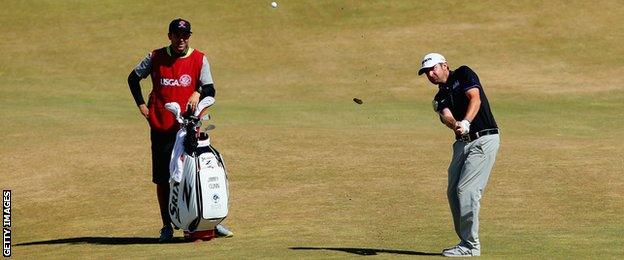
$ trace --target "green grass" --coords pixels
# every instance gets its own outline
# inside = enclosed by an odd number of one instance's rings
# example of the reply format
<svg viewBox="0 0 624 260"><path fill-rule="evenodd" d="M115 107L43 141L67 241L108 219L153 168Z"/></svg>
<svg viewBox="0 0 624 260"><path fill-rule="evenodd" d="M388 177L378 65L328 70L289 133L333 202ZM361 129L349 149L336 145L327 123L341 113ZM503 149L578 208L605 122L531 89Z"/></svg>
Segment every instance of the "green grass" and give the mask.
<svg viewBox="0 0 624 260"><path fill-rule="evenodd" d="M453 68L466 63L479 74L502 132L502 143L491 179L482 203L481 236L485 258L621 258L624 254L624 195L624 149L621 144L624 103L623 31L618 29L624 8L618 1L470 1L281 1L278 9L269 8L270 1L137 2L111 1L7 1L0 12L2 56L0 62L0 137L0 187L13 190L13 256L17 258L150 258L181 257L242 258L345 258L373 252L384 258L411 257L419 252L433 254L456 242L446 200L446 168L450 159L452 136L432 112L430 102L436 90L425 79L416 76L421 57L430 50L444 53ZM192 46L208 54L217 88L217 102L211 113L217 128L212 134L214 144L223 154L230 170L231 209L226 223L235 231L235 237L202 243L162 245L142 242L157 236L160 222L150 175L149 133L127 89L126 75L150 50L167 45L166 24L175 17L188 18L193 24ZM150 90L150 80L144 80L144 95ZM365 103L357 106L351 98L360 97Z"/></svg>

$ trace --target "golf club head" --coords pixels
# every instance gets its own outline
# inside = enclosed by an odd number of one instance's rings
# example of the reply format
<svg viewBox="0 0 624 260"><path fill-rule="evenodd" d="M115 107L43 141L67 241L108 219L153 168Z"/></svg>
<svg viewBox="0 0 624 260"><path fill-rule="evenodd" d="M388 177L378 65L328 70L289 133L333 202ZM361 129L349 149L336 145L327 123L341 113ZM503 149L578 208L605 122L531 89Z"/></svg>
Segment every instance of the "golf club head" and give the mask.
<svg viewBox="0 0 624 260"><path fill-rule="evenodd" d="M214 105L215 99L212 97L205 97L198 103L197 108L195 111L195 116L199 116L203 110L212 105L213 103Z"/></svg>
<svg viewBox="0 0 624 260"><path fill-rule="evenodd" d="M165 104L165 108L169 111L174 114L174 116L179 123L183 123L183 120L181 116L181 110L180 105L176 102L170 102Z"/></svg>
<svg viewBox="0 0 624 260"><path fill-rule="evenodd" d="M210 124L206 126L204 130L204 131L208 131L213 130L217 127L214 125Z"/></svg>

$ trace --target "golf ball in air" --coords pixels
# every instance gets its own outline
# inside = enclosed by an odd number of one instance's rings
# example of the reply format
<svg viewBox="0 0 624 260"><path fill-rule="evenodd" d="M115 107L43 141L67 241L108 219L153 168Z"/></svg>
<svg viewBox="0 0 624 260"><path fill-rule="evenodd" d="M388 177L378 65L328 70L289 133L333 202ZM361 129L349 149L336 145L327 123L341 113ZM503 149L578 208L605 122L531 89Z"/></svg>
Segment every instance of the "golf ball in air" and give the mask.
<svg viewBox="0 0 624 260"><path fill-rule="evenodd" d="M277 8L278 7L278 3L276 2L271 2L271 6L274 8Z"/></svg>

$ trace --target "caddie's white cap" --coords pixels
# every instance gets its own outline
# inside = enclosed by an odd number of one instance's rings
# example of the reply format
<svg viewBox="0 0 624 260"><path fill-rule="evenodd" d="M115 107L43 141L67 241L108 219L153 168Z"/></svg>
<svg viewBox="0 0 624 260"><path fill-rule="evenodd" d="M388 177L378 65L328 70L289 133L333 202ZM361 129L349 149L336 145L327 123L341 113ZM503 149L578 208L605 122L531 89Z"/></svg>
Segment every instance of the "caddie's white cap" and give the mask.
<svg viewBox="0 0 624 260"><path fill-rule="evenodd" d="M441 54L437 53L430 53L426 55L425 55L422 60L422 66L420 70L418 71L418 75L420 75L424 73L427 69L433 67L437 64L446 62L446 59Z"/></svg>

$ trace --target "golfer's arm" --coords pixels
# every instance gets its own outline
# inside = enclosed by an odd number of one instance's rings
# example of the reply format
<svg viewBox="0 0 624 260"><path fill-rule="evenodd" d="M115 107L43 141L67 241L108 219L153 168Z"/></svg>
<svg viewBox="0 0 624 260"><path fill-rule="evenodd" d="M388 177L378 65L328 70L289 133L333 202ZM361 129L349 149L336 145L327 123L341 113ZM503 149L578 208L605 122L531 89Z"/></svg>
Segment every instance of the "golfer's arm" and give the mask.
<svg viewBox="0 0 624 260"><path fill-rule="evenodd" d="M137 106L139 106L145 104L145 102L142 93L140 83L141 78L136 74L134 70L132 70L128 76L128 84L133 97Z"/></svg>
<svg viewBox="0 0 624 260"><path fill-rule="evenodd" d="M440 119L442 122L444 124L449 128L453 130L455 130L456 122L455 118L454 118L452 113L449 108L445 108L439 113Z"/></svg>
<svg viewBox="0 0 624 260"><path fill-rule="evenodd" d="M469 100L469 102L466 114L464 118L470 122L474 122L473 121L477 114L479 110L481 103L479 92L479 88L473 88L467 91L466 90L466 95Z"/></svg>

